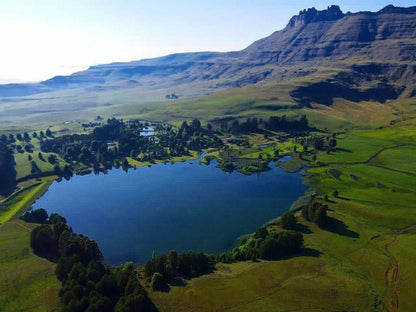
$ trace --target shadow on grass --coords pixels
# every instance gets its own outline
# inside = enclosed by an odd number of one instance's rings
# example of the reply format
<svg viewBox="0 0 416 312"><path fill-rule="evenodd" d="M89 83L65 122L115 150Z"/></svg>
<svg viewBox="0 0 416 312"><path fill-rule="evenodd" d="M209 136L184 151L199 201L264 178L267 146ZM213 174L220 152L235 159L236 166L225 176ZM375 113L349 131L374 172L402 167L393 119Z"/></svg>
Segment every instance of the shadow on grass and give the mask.
<svg viewBox="0 0 416 312"><path fill-rule="evenodd" d="M171 289L168 283L163 283L165 284L161 285L160 286L157 290L157 291L162 292L168 293L170 290Z"/></svg>
<svg viewBox="0 0 416 312"><path fill-rule="evenodd" d="M184 287L189 283L186 281L189 281L193 279L193 278L197 278L201 276L210 274L216 271L217 269L214 264L215 263L212 263L209 269L203 273L192 276L179 276L175 277L168 282L166 286L168 287L166 289L162 289L159 291L165 292L169 292L170 290L170 286Z"/></svg>
<svg viewBox="0 0 416 312"><path fill-rule="evenodd" d="M297 223L294 229L294 230L303 234L309 234L313 233L306 225L299 223Z"/></svg>
<svg viewBox="0 0 416 312"><path fill-rule="evenodd" d="M182 279L184 278L177 277L173 279L170 283L170 285L175 286L181 287L185 287L187 284L186 280Z"/></svg>
<svg viewBox="0 0 416 312"><path fill-rule="evenodd" d="M0 191L0 196L3 196L5 198L12 194L16 189L16 186L12 186L12 187L5 188L1 188Z"/></svg>
<svg viewBox="0 0 416 312"><path fill-rule="evenodd" d="M330 217L328 217L328 221L324 228L324 230L344 236L350 237L353 238L358 238L361 236L356 232L351 230L350 231L348 227L344 222L334 218Z"/></svg>
<svg viewBox="0 0 416 312"><path fill-rule="evenodd" d="M337 147L335 151L339 151L343 152L352 153L352 150L348 149L342 148Z"/></svg>
<svg viewBox="0 0 416 312"><path fill-rule="evenodd" d="M298 255L301 256L315 257L317 258L321 256L322 254L323 253L315 249L309 248L303 248L300 254Z"/></svg>
<svg viewBox="0 0 416 312"><path fill-rule="evenodd" d="M302 248L298 253L290 254L283 256L278 257L274 259L270 259L270 261L276 261L287 260L299 257L305 257L303 256L309 257L313 257L317 258L321 256L323 253L315 249L309 248Z"/></svg>

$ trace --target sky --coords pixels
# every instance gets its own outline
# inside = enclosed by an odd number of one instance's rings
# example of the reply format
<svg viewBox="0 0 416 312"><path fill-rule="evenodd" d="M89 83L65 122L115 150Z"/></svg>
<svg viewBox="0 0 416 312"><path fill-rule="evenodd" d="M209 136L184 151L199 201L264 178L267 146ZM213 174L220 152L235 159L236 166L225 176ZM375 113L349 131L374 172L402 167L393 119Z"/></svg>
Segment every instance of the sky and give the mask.
<svg viewBox="0 0 416 312"><path fill-rule="evenodd" d="M58 75L65 75L87 68L92 65L143 59L181 52L212 51L230 51L243 49L251 43L285 27L291 17L306 8L324 9L333 4L339 5L344 12L377 11L389 4L405 7L416 5L416 0L327 0L211 0L207 1L189 0L154 0L150 1L134 0L0 0L0 83L39 81Z"/></svg>

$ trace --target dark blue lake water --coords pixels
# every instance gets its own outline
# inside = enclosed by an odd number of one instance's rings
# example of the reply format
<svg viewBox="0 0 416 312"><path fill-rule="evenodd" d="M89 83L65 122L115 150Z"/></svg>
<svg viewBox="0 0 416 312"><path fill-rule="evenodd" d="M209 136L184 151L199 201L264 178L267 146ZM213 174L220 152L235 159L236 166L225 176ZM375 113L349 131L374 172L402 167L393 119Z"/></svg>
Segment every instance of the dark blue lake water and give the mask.
<svg viewBox="0 0 416 312"><path fill-rule="evenodd" d="M304 193L306 188L302 183L300 173L291 174L285 172L271 163L272 170L256 175L247 176L237 172L225 173L212 164L207 166L194 161L171 164L162 164L130 170L126 173L122 170L111 170L107 174L75 176L68 181L54 182L46 193L34 204L34 208L44 208L49 212L56 212L65 217L76 233L84 234L97 241L107 263L118 264L127 261L143 263L150 259L153 251L166 253L173 249L179 252L191 250L217 254L233 247L237 239L240 235L252 232L266 222L280 215L290 207L291 203Z"/></svg>

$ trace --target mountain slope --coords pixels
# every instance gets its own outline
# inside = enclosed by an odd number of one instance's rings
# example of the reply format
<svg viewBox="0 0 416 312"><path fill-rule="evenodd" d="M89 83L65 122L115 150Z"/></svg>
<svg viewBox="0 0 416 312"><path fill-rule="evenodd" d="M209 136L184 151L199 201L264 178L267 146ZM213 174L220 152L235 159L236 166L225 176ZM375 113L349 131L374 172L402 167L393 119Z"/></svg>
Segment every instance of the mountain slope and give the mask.
<svg viewBox="0 0 416 312"><path fill-rule="evenodd" d="M224 53L206 52L174 54L168 56L125 63L115 63L95 66L68 76L58 76L40 83L0 85L0 110L12 117L27 113L46 113L50 110L68 111L127 104L165 101L165 95L175 93L181 98L191 98L211 94L222 90L266 83L293 82L293 89L287 91L291 99L308 108L313 103L331 106L336 96L352 102L371 101L383 103L389 100L416 96L416 7L400 8L389 6L377 12L343 13L338 6L332 6L323 11L312 9L302 11L291 19L285 28L257 41L242 51Z"/></svg>

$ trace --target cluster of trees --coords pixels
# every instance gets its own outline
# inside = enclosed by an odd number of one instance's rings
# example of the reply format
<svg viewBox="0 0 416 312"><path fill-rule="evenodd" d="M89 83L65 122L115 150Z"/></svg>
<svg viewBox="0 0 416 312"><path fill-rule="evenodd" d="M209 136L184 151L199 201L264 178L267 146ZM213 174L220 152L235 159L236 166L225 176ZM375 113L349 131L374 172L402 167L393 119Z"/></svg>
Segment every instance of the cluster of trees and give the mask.
<svg viewBox="0 0 416 312"><path fill-rule="evenodd" d="M194 119L189 126L185 121L178 130L169 125L165 125L161 124L157 126L158 135L157 139L152 136L145 136L141 135L144 125L137 121L130 121L126 124L124 121L113 118L108 120L106 124L94 128L93 132L89 134L78 134L66 135L41 142L41 149L45 152L51 152L59 154L65 161L74 165L79 162L92 167L97 171L101 169L109 169L113 166L119 166L128 167L128 162L126 157L130 157L142 161L166 160L170 157L181 156L189 154L189 150L200 150L204 148L221 146L222 141L211 132L202 128L199 119ZM108 145L111 141L111 147Z"/></svg>
<svg viewBox="0 0 416 312"><path fill-rule="evenodd" d="M233 120L229 122L225 121L221 121L220 127L221 131L225 133L231 133L250 132L254 132L258 130L258 126L264 121L261 118L260 121L255 117L251 118L249 118L244 122L239 123L239 120Z"/></svg>
<svg viewBox="0 0 416 312"><path fill-rule="evenodd" d="M271 116L264 124L266 129L274 131L280 131L293 130L297 131L302 130L307 130L308 128L308 121L306 115L302 115L300 118L294 119L289 119L284 115L282 116Z"/></svg>
<svg viewBox="0 0 416 312"><path fill-rule="evenodd" d="M328 222L328 218L327 214L328 206L324 205L320 202L315 200L309 203L302 208L302 215L305 220L316 223L319 227L323 228Z"/></svg>
<svg viewBox="0 0 416 312"><path fill-rule="evenodd" d="M96 243L96 242L83 235L75 235L64 218L56 214L50 214L48 224L39 225L31 233L31 246L36 254L53 261L57 261L56 276L63 283L59 294L65 311L72 312L102 312L157 311L149 298L146 291L138 281L138 277L133 265L129 263L112 271L103 264L103 256ZM34 210L31 214L44 216L43 212L36 214Z"/></svg>
<svg viewBox="0 0 416 312"><path fill-rule="evenodd" d="M167 99L178 99L179 97L179 96L173 93L172 94L168 94L164 97Z"/></svg>
<svg viewBox="0 0 416 312"><path fill-rule="evenodd" d="M255 118L257 117L249 118L244 122L240 122L239 120L226 121L222 121L220 125L220 129L223 133L227 133L256 132L260 126L267 130L278 131L299 131L308 129L308 121L306 115L303 115L298 118L289 119L284 115L282 116L272 116L267 120L259 119Z"/></svg>
<svg viewBox="0 0 416 312"><path fill-rule="evenodd" d="M335 150L337 146L337 141L334 135L331 137L327 136L326 139L326 143L324 136L315 135L308 138L302 139L301 143L303 146L305 151L307 146L308 147L312 147L316 150L327 150L327 151L331 150Z"/></svg>
<svg viewBox="0 0 416 312"><path fill-rule="evenodd" d="M48 214L46 210L42 208L39 209L31 210L26 211L21 217L24 221L34 223L39 223L44 224L48 223L48 218L49 218Z"/></svg>
<svg viewBox="0 0 416 312"><path fill-rule="evenodd" d="M10 189L16 185L16 177L15 162L13 152L4 142L0 141L0 190Z"/></svg>
<svg viewBox="0 0 416 312"><path fill-rule="evenodd" d="M254 260L259 259L257 258L268 260L276 260L286 256L292 255L298 253L302 249L304 241L301 233L293 231L282 231L278 233L271 233L264 227L257 229L255 233L245 236L240 239L237 247L230 251L220 254L217 258L218 261L228 263L237 261Z"/></svg>
<svg viewBox="0 0 416 312"><path fill-rule="evenodd" d="M282 228L286 230L295 230L297 222L297 219L293 212L286 212L281 216L279 224Z"/></svg>
<svg viewBox="0 0 416 312"><path fill-rule="evenodd" d="M2 142L6 144L11 144L16 143L16 140L20 140L19 141L28 143L31 142L31 138L36 138L41 139L39 140L45 139L48 137L53 137L52 131L48 128L45 133L43 130L38 133L33 131L32 136L27 132L22 133L24 134L19 133L15 135L11 134L7 135L3 134L0 137L0 142Z"/></svg>
<svg viewBox="0 0 416 312"><path fill-rule="evenodd" d="M145 264L144 272L147 277L152 277L151 287L156 290L161 290L166 287L168 283L178 277L183 277L187 278L196 277L207 273L212 270L214 262L213 258L203 253L198 253L190 251L185 253L179 254L175 251L171 251L167 256L163 254L154 257Z"/></svg>

